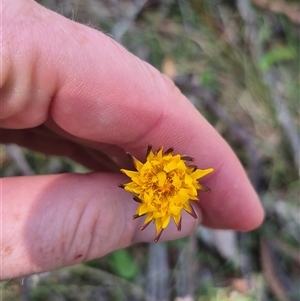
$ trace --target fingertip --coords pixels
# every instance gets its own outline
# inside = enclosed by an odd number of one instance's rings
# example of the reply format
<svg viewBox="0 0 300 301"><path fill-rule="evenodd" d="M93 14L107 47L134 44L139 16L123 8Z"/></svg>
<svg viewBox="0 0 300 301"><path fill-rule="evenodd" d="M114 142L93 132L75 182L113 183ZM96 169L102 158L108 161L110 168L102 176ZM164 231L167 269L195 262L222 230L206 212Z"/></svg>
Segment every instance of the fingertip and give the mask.
<svg viewBox="0 0 300 301"><path fill-rule="evenodd" d="M252 200L244 210L245 214L244 215L244 219L242 214L241 219L242 220L247 221L237 225L237 230L242 232L246 232L254 230L260 227L262 224L265 218L265 213L263 207L260 202L259 198L257 196L252 198ZM249 212L249 214L246 213Z"/></svg>
<svg viewBox="0 0 300 301"><path fill-rule="evenodd" d="M215 192L218 188L214 189L210 195L203 197L200 205L203 211L203 219L202 224L208 227L219 229L230 229L243 232L251 231L259 227L263 222L265 214L263 207L258 196L249 181L245 180L242 185L243 189L241 190L234 188L234 183L226 192L223 190Z"/></svg>

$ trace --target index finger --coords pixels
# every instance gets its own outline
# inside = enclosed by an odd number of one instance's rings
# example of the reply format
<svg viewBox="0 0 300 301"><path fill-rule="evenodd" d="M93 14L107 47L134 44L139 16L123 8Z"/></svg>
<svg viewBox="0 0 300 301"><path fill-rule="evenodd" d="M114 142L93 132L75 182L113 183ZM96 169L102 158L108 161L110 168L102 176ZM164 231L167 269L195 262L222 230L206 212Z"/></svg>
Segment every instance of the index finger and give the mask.
<svg viewBox="0 0 300 301"><path fill-rule="evenodd" d="M11 29L4 32L5 47L4 54L9 58L5 60L2 111L2 126L9 128L27 128L42 124L50 117L65 132L73 136L88 140L120 146L141 159L149 142L156 148L162 145L167 147L173 146L176 152L193 156L199 168L213 167L215 171L206 181L207 185L213 189L213 194L200 196L204 224L212 227L248 230L255 228L262 222L263 211L258 199L240 163L228 145L180 92L173 83L148 64L135 57L107 36L97 31L66 19L31 2L25 2L23 9L8 6L4 17L11 20L18 13L17 23L6 20ZM19 38L11 39L8 34L13 31L18 34ZM27 27L22 26L26 21ZM51 28L47 24L54 24ZM13 52L14 58L10 57Z"/></svg>

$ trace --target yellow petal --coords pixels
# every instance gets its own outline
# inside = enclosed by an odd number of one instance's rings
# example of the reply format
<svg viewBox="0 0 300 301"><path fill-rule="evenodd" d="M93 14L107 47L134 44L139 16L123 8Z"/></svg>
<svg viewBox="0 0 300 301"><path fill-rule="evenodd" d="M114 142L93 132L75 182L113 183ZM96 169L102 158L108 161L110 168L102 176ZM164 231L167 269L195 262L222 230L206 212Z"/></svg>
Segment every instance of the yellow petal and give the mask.
<svg viewBox="0 0 300 301"><path fill-rule="evenodd" d="M182 186L182 181L178 175L177 177L176 173L172 178L172 182L173 186L174 186L178 189L180 189Z"/></svg>
<svg viewBox="0 0 300 301"><path fill-rule="evenodd" d="M152 160L155 156L153 151L151 150L149 153L148 157L147 155L147 160Z"/></svg>
<svg viewBox="0 0 300 301"><path fill-rule="evenodd" d="M176 215L178 215L182 209L182 207L180 207L172 206L170 209L171 214Z"/></svg>
<svg viewBox="0 0 300 301"><path fill-rule="evenodd" d="M199 179L203 177L212 172L213 172L213 168L208 168L210 169L206 169L204 170L198 169L190 175L195 179Z"/></svg>
<svg viewBox="0 0 300 301"><path fill-rule="evenodd" d="M156 232L159 232L162 228L162 223L163 225L162 220L161 218L157 218L159 219L155 219L155 224Z"/></svg>
<svg viewBox="0 0 300 301"><path fill-rule="evenodd" d="M193 181L193 178L187 174L185 174L185 176L184 180L185 184L190 185L192 185Z"/></svg>
<svg viewBox="0 0 300 301"><path fill-rule="evenodd" d="M163 168L165 172L169 172L177 168L177 162L174 160L172 160L172 161L168 163L168 164L163 167L165 168Z"/></svg>
<svg viewBox="0 0 300 301"><path fill-rule="evenodd" d="M138 214L141 215L142 215L148 212L148 205L146 204L141 204L139 207Z"/></svg>
<svg viewBox="0 0 300 301"><path fill-rule="evenodd" d="M138 170L136 171L141 171L139 170L143 167L143 163L142 163L137 159L134 157L133 157L135 168Z"/></svg>
<svg viewBox="0 0 300 301"><path fill-rule="evenodd" d="M174 215L172 216L174 221L177 226L178 226L181 218L181 214L177 214L179 215Z"/></svg>
<svg viewBox="0 0 300 301"><path fill-rule="evenodd" d="M178 194L181 198L182 202L184 202L188 200L189 200L190 197L187 190L185 189L180 189L179 193Z"/></svg>
<svg viewBox="0 0 300 301"><path fill-rule="evenodd" d="M135 171L125 170L127 169L121 169L121 173L122 172L132 179L133 178L137 177L139 176L139 172Z"/></svg>
<svg viewBox="0 0 300 301"><path fill-rule="evenodd" d="M172 216L168 215L170 216L167 216L161 219L163 220L162 229L165 229L168 225L170 221L170 217Z"/></svg>
<svg viewBox="0 0 300 301"><path fill-rule="evenodd" d="M158 160L161 160L163 155L162 156L163 148L162 146L159 151L158 151L156 156Z"/></svg>
<svg viewBox="0 0 300 301"><path fill-rule="evenodd" d="M160 187L164 186L167 176L165 172L161 171L163 172L159 172L157 175L158 180L158 184Z"/></svg>
<svg viewBox="0 0 300 301"><path fill-rule="evenodd" d="M152 221L153 219L153 214L151 213L149 213L146 218L144 222L144 224L146 224Z"/></svg>

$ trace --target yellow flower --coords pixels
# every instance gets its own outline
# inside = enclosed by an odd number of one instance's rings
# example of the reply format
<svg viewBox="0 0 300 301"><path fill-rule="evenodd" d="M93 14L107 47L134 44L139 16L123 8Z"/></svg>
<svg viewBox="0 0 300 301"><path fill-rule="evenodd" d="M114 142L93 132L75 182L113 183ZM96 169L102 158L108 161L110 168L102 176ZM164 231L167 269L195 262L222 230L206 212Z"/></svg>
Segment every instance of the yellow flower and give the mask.
<svg viewBox="0 0 300 301"><path fill-rule="evenodd" d="M154 221L156 230L155 243L159 240L162 232L168 225L172 217L178 230L181 231L181 211L184 210L196 219L197 216L189 201L199 201L197 195L198 191L212 192L208 187L199 184L198 180L210 173L214 170L211 168L202 170L193 165L186 165L186 161L195 161L191 157L172 154L174 149L170 148L163 153L163 147L160 147L157 152L152 152L152 147L150 144L147 151L146 162L142 163L129 153L127 153L132 160L137 171L133 171L122 169L120 170L131 179L130 183L118 185L134 195L133 199L139 204L133 219L146 215L144 223L140 230L144 230L149 225L151 221Z"/></svg>

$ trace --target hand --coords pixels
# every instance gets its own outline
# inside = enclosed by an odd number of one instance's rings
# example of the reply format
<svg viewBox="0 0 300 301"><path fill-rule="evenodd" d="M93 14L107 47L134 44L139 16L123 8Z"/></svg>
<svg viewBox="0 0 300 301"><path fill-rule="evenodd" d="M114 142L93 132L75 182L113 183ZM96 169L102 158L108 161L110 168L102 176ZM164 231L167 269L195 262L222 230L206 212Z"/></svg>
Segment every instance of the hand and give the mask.
<svg viewBox="0 0 300 301"><path fill-rule="evenodd" d="M209 227L248 231L258 226L263 220L263 211L258 199L235 155L226 143L174 85L171 81L149 65L131 54L110 38L95 30L71 21L28 0L4 0L2 4L2 19L3 29L1 93L1 142L18 144L44 153L66 156L92 169L95 173L14 177L1 179L1 266L1 278L4 279L58 268L105 255L109 252L137 242L153 240L154 229L150 226L142 232L137 229L142 220L131 220L137 206L129 194L116 185L128 181L119 171L120 167L128 168L129 161L125 154L125 149L141 160L145 157L146 147L150 142L155 149L161 146L174 147L176 153L185 154L195 158L195 163L201 168L213 167L214 171L204 182L214 191L210 194L200 193L201 202L195 209L199 215L197 221L188 215L183 216L182 231L178 232L173 222L162 235L161 240L175 239L190 234L200 223Z"/></svg>

